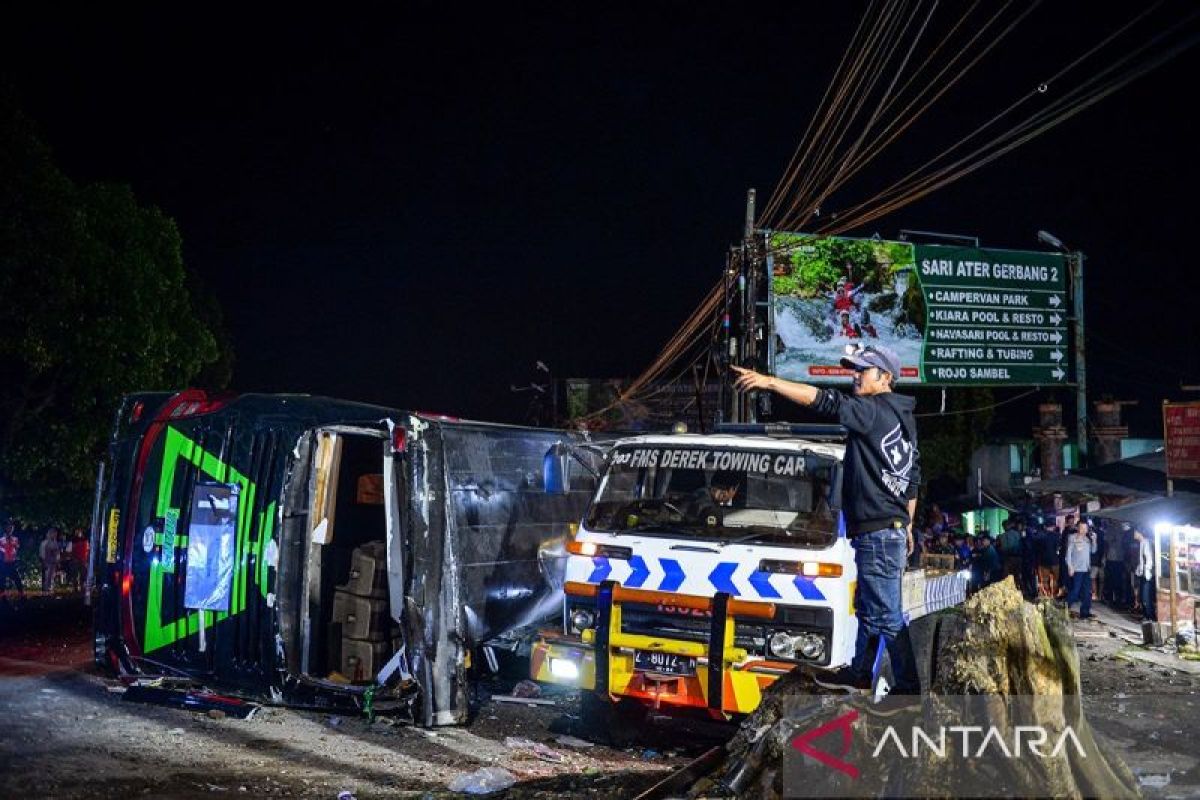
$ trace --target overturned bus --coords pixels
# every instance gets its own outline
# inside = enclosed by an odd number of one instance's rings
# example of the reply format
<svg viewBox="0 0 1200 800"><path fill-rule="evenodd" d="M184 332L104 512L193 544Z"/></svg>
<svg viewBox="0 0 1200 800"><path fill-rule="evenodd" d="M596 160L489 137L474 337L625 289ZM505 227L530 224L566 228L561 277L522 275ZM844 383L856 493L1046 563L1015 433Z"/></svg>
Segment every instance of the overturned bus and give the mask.
<svg viewBox="0 0 1200 800"><path fill-rule="evenodd" d="M585 471L574 477L571 492L545 491L542 466L547 452L578 434L464 421L300 394L220 396L188 391L130 395L120 407L97 489L91 566L96 588L95 658L103 668L120 675L182 675L247 694L298 703L322 703L364 692L385 668L394 679L389 690L425 726L465 722L467 673L474 649L561 610L562 545L570 524L580 519L595 483Z"/></svg>

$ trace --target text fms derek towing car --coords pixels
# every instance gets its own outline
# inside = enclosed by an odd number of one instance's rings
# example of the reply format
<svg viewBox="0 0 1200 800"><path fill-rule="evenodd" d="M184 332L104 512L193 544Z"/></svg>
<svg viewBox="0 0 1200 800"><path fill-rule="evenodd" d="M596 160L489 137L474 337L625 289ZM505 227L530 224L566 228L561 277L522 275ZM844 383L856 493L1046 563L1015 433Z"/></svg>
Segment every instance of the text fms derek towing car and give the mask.
<svg viewBox="0 0 1200 800"><path fill-rule="evenodd" d="M837 426L735 426L752 435L655 435L619 440L612 448L594 500L569 544L562 629L542 632L534 646L530 672L536 680L582 687L584 714L607 713L614 702L634 711L643 706L705 709L717 717L751 712L759 704L762 690L800 664L830 669L848 664L853 657L857 625L853 603L856 575L854 555L839 509L844 430ZM927 580L922 570L904 576L905 610L910 619L963 600L966 578L954 573Z"/></svg>
<svg viewBox="0 0 1200 800"><path fill-rule="evenodd" d="M467 712L465 677L472 648L554 613L560 600L550 544L565 537L571 519L578 519L595 485L582 474L576 492L547 494L542 485L545 452L572 436L562 432L468 422L344 401L297 395L213 396L192 390L128 396L118 413L108 457L97 491L92 567L99 593L95 613L95 660L110 671L126 675L188 675L206 683L299 703L324 702L366 692L384 665L403 678L394 694L378 695L407 703L416 722L428 725L464 722Z"/></svg>

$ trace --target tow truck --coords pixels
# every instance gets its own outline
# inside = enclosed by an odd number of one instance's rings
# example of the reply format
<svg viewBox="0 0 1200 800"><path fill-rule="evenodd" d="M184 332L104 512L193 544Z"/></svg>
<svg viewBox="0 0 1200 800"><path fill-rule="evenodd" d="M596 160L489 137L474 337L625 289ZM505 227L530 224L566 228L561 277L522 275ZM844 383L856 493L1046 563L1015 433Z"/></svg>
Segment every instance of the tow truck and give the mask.
<svg viewBox="0 0 1200 800"><path fill-rule="evenodd" d="M857 627L854 605L856 574L854 553L839 505L845 432L839 425L721 425L714 434L659 434L620 439L607 451L594 499L568 542L561 627L541 630L532 647L530 674L535 681L581 688L583 715L605 725L616 707L629 711L697 709L721 720L753 712L767 686L801 665L820 671L847 665L853 657ZM969 579L961 572L932 575L916 569L904 575L904 613L911 619L963 601ZM564 479L566 459L547 456L548 486Z"/></svg>

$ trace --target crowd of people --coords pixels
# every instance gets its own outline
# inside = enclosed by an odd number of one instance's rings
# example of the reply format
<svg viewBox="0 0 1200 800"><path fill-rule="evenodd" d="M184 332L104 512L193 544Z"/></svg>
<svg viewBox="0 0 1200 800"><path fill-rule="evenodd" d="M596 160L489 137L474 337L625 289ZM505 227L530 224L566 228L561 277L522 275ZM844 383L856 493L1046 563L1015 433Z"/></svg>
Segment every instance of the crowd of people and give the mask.
<svg viewBox="0 0 1200 800"><path fill-rule="evenodd" d="M1061 528L1054 516L1047 516L1035 511L1010 515L995 535L986 530L974 535L966 534L954 519L935 504L930 507L913 556L914 567L924 553L953 557L954 569L969 570L971 592L1011 576L1017 586L1029 599L1048 598L1065 602L1074 617L1090 618L1092 600L1103 600L1109 607L1140 616L1144 620L1155 620L1155 567L1149 535L1127 524L1107 524L1067 515Z"/></svg>
<svg viewBox="0 0 1200 800"><path fill-rule="evenodd" d="M69 536L55 526L50 526L39 536L36 531L19 531L13 521L8 521L0 534L0 598L9 603L25 599L26 581L33 576L41 580L36 583L44 594L62 591L84 591L90 543L85 531L79 527ZM36 552L36 559L29 554Z"/></svg>

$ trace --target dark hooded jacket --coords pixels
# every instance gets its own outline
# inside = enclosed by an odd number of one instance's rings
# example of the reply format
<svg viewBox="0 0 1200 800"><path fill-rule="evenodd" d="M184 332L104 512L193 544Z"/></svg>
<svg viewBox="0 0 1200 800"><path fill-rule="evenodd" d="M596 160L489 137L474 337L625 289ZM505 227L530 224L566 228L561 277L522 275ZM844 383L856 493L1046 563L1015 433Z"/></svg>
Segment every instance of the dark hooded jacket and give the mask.
<svg viewBox="0 0 1200 800"><path fill-rule="evenodd" d="M843 510L850 536L891 527L903 527L909 524L908 501L916 496L920 482L919 452L913 411L915 398L890 392L867 396L851 396L836 390L820 389L812 408L818 413L835 419L848 430L842 492Z"/></svg>

